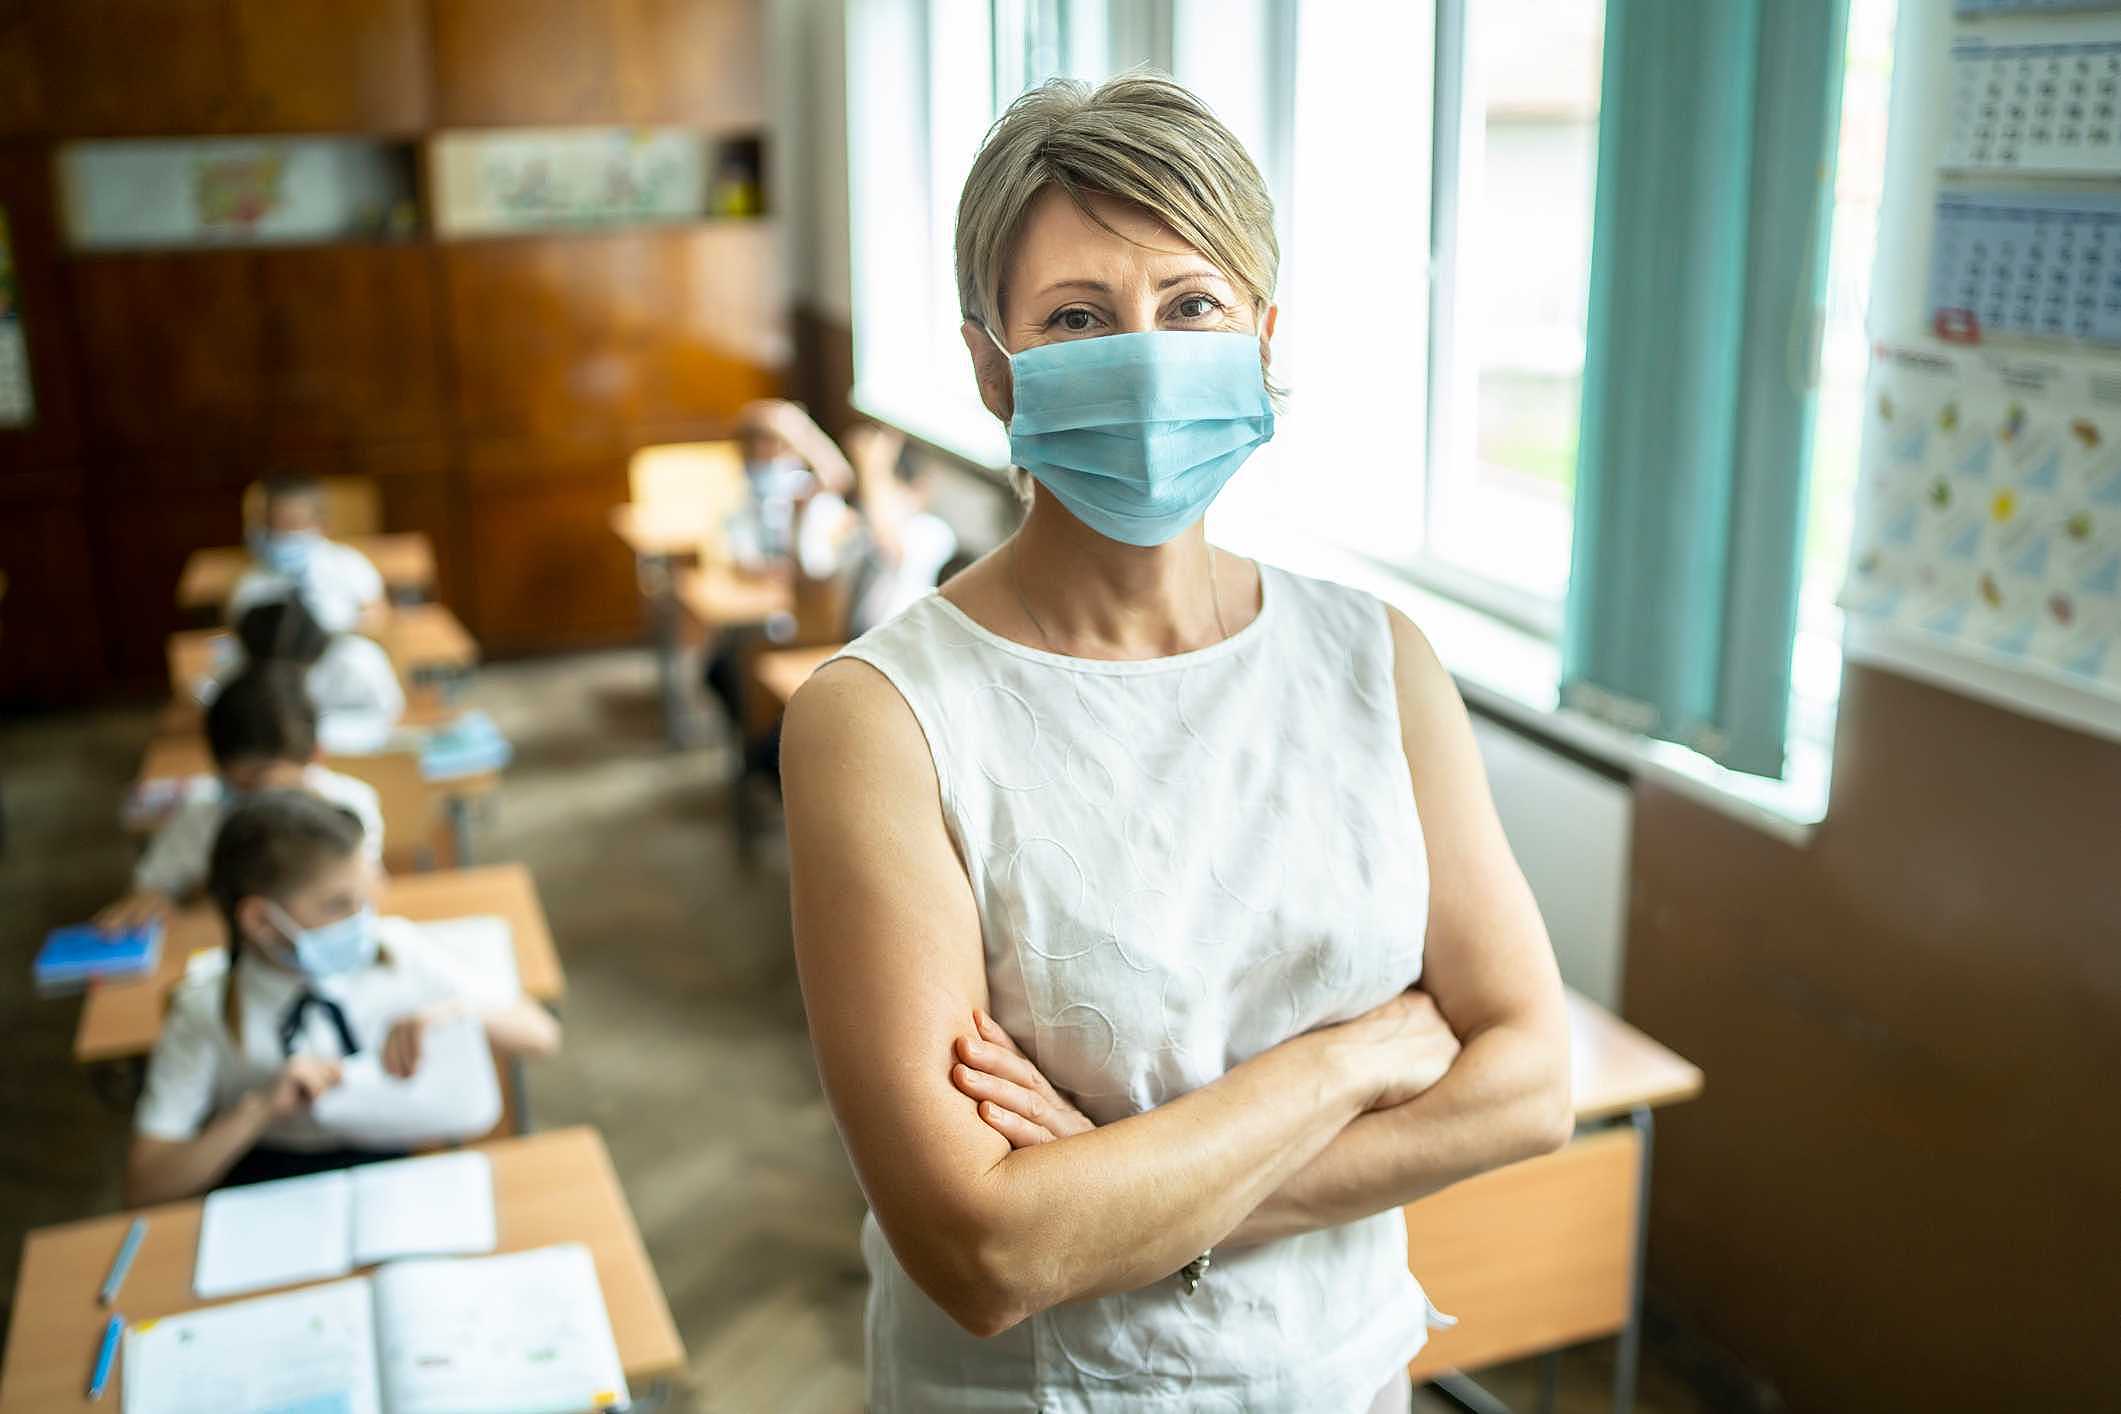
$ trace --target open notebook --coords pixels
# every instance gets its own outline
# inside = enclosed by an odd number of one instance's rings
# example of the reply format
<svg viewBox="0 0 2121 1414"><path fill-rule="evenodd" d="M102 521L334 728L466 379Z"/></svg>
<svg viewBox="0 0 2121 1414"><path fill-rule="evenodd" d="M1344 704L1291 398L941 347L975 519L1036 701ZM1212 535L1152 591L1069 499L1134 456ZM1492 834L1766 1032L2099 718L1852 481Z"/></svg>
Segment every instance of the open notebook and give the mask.
<svg viewBox="0 0 2121 1414"><path fill-rule="evenodd" d="M363 1277L140 1323L127 1333L122 1368L123 1414L573 1414L628 1405L622 1368L590 1252L576 1243L493 1257L396 1262Z"/></svg>
<svg viewBox="0 0 2121 1414"><path fill-rule="evenodd" d="M358 1266L400 1257L491 1252L497 1241L491 1163L484 1153L470 1151L364 1165L353 1169L220 1190L204 1203L194 1278L194 1294L208 1299L347 1274Z"/></svg>

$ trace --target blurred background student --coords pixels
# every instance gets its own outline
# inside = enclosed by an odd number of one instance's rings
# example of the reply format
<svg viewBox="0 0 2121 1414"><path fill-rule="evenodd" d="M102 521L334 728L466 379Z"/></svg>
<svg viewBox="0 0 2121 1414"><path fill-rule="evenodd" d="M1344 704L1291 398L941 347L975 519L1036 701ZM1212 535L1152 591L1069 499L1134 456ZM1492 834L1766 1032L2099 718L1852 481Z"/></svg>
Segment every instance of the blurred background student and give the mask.
<svg viewBox="0 0 2121 1414"><path fill-rule="evenodd" d="M243 800L267 789L303 789L349 812L361 826L364 852L375 863L382 858L383 830L378 794L367 784L324 767L318 759L317 716L306 692L302 670L292 664L267 662L247 668L221 688L206 712L206 735L218 774L198 779L185 799L156 832L135 869L131 891L97 915L99 925L116 930L158 918L205 886L215 837L227 815Z"/></svg>
<svg viewBox="0 0 2121 1414"><path fill-rule="evenodd" d="M357 633L327 631L300 597L290 597L258 603L244 612L235 629L244 667L279 661L297 668L317 715L319 747L327 753L363 753L382 749L404 714L406 702L403 686L388 653L375 641ZM211 684L203 695L209 702L219 686Z"/></svg>
<svg viewBox="0 0 2121 1414"><path fill-rule="evenodd" d="M410 921L375 917L378 870L361 821L353 813L304 790L274 790L246 800L230 813L213 845L208 889L228 928L227 965L180 984L149 1063L127 1166L127 1193L135 1204L172 1200L213 1188L319 1172L393 1155L350 1146L309 1112L314 1100L340 1083L351 1057L373 1056L388 1075L411 1076L421 1065L424 1038L434 1027L475 1016L496 1053L547 1057L559 1048L560 1026L549 1013L519 994L505 1006L477 1009L460 978Z"/></svg>
<svg viewBox="0 0 2121 1414"><path fill-rule="evenodd" d="M225 612L233 622L255 603L299 595L326 628L339 633L376 621L385 610L383 579L373 563L356 548L327 538L323 489L315 477L285 473L265 481L261 521L247 536L254 563L234 585Z"/></svg>

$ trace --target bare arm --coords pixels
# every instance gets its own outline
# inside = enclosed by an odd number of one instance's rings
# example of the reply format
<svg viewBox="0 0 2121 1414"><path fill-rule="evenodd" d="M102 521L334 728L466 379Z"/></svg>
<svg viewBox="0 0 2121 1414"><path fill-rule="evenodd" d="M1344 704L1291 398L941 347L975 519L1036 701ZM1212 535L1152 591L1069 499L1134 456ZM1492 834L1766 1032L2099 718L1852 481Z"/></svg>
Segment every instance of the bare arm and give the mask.
<svg viewBox="0 0 2121 1414"><path fill-rule="evenodd" d="M923 733L895 689L868 665L848 661L822 669L796 696L785 717L783 775L790 843L796 955L813 1043L827 1094L865 1193L900 1263L941 1308L975 1334L994 1334L1059 1301L1142 1286L1167 1276L1224 1237L1266 1197L1311 1161L1351 1118L1390 1093L1397 1014L1389 1006L1355 1022L1290 1040L1189 1095L1062 1143L1015 1150L950 1083L952 1044L987 1002L981 929L969 884L943 823L937 780Z"/></svg>
<svg viewBox="0 0 2121 1414"><path fill-rule="evenodd" d="M1431 896L1423 985L1463 1045L1459 1057L1440 1082L1403 1104L1365 1114L1347 1126L1326 1150L1252 1213L1231 1240L1237 1246L1344 1223L1414 1200L1479 1172L1548 1151L1567 1141L1571 1126L1565 1001L1544 924L1500 828L1465 709L1453 683L1419 630L1397 611L1391 611L1403 741L1429 857Z"/></svg>
<svg viewBox="0 0 2121 1414"><path fill-rule="evenodd" d="M270 1084L249 1093L207 1123L194 1138L171 1141L142 1134L134 1136L126 1165L125 1192L127 1204L139 1206L189 1197L207 1190L253 1147L268 1125L301 1109L338 1082L340 1069L337 1063L303 1055L290 1060Z"/></svg>

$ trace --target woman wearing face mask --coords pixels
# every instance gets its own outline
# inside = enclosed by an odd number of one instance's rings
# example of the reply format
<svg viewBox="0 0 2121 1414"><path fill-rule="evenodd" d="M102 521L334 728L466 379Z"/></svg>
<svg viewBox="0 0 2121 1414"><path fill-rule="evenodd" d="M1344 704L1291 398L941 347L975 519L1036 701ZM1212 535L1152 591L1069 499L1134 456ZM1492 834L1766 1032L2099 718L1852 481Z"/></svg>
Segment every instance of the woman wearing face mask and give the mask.
<svg viewBox="0 0 2121 1414"><path fill-rule="evenodd" d="M558 1048L560 1029L550 1014L520 994L506 1007L474 1009L459 980L407 920L375 918L376 866L363 850L361 824L352 813L304 791L278 790L248 798L230 813L215 842L207 889L227 922L231 959L222 974L179 984L149 1065L126 1172L129 1203L165 1202L216 1187L316 1172L394 1155L350 1148L308 1112L313 1101L338 1084L344 1062L362 1053L376 1057L384 1073L404 1077L418 1069L429 1029L475 1014L495 1050L504 1055L549 1055Z"/></svg>
<svg viewBox="0 0 2121 1414"><path fill-rule="evenodd" d="M798 963L821 1075L872 1212L865 1225L871 1410L1405 1410L1407 1362L1442 1321L1410 1272L1399 1205L1471 1174L1556 1147L1570 1132L1564 1003L1543 926L1497 824L1459 695L1415 626L1371 597L1214 551L1199 521L1217 491L1275 427L1267 367L1275 323L1272 206L1253 161L1201 103L1170 81L1130 74L1096 89L1056 81L1021 98L987 135L958 207L957 264L965 333L985 405L1009 427L1014 462L1033 482L1029 514L1011 540L821 669L788 710L783 751Z"/></svg>

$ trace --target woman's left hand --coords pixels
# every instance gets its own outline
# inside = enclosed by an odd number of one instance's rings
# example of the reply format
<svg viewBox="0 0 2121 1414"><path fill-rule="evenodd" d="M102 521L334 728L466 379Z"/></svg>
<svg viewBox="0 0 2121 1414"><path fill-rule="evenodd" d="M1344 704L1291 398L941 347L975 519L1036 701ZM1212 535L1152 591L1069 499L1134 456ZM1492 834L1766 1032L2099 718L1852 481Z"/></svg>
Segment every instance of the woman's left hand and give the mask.
<svg viewBox="0 0 2121 1414"><path fill-rule="evenodd" d="M955 1047L960 1062L951 1067L951 1081L962 1092L976 1101L980 1118L1018 1149L1085 1132L1097 1127L1058 1092L1001 1027L985 1012L974 1010L975 1036L959 1036Z"/></svg>

